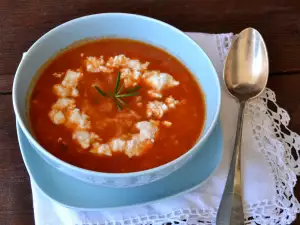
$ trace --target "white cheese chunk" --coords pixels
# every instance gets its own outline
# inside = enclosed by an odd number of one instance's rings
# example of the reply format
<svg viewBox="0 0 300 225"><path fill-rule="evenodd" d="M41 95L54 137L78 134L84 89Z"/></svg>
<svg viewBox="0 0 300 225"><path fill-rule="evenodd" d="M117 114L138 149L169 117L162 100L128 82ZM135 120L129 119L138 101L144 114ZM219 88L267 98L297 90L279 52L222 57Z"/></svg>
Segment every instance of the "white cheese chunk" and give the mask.
<svg viewBox="0 0 300 225"><path fill-rule="evenodd" d="M105 144L101 144L97 142L93 144L93 146L90 152L97 154L104 155L112 155L112 152L121 152L125 153L129 157L138 156L142 154L145 150L153 144L158 130L158 122L152 121L141 121L136 124L136 128L140 131L138 134L128 135L132 138L125 140L118 138L113 139L109 142Z"/></svg>
<svg viewBox="0 0 300 225"><path fill-rule="evenodd" d="M70 87L66 87L60 84L57 84L53 86L53 91L57 96L62 97L77 97L79 96L79 92L76 88Z"/></svg>
<svg viewBox="0 0 300 225"><path fill-rule="evenodd" d="M106 64L107 67L114 68L128 68L132 70L142 71L146 70L149 64L149 62L141 63L139 60L135 59L131 59L122 54L109 58Z"/></svg>
<svg viewBox="0 0 300 225"><path fill-rule="evenodd" d="M76 89L80 78L81 78L82 74L80 72L76 72L71 70L67 70L66 74L61 84L57 84L53 86L53 91L57 96L62 97L78 97L79 93L80 92Z"/></svg>
<svg viewBox="0 0 300 225"><path fill-rule="evenodd" d="M72 70L67 70L64 80L62 81L62 85L66 87L71 87L73 88L77 86L80 78L82 74L80 72L76 72Z"/></svg>
<svg viewBox="0 0 300 225"><path fill-rule="evenodd" d="M178 103L180 102L172 97L174 96L170 96L165 99L165 103L161 101L156 100L148 102L146 111L147 117L151 118L152 117L159 119L162 118L165 113L166 112L170 109L174 109Z"/></svg>
<svg viewBox="0 0 300 225"><path fill-rule="evenodd" d="M154 139L156 132L157 134L158 128L157 123L153 122L145 121L141 121L136 124L136 128L140 130L139 137L140 141L143 141L147 139L152 140Z"/></svg>
<svg viewBox="0 0 300 225"><path fill-rule="evenodd" d="M148 117L154 117L160 119L168 109L167 105L164 103L160 101L154 100L156 101L152 101L148 102L147 106L146 113Z"/></svg>
<svg viewBox="0 0 300 225"><path fill-rule="evenodd" d="M65 117L63 113L62 112L55 109L54 109L49 112L49 116L52 122L57 125L62 124L66 123L65 122Z"/></svg>
<svg viewBox="0 0 300 225"><path fill-rule="evenodd" d="M121 55L118 55L114 57L110 57L107 62L106 65L108 67L113 68L117 68L127 66L129 59L130 58L128 58L123 54L119 54Z"/></svg>
<svg viewBox="0 0 300 225"><path fill-rule="evenodd" d="M174 87L179 85L180 83L173 78L174 77L169 74L165 73L161 73L158 71L148 71L144 73L143 76L145 79L146 84L157 91L160 91L164 89Z"/></svg>
<svg viewBox="0 0 300 225"><path fill-rule="evenodd" d="M52 105L52 109L63 110L67 109L68 110L74 109L75 107L75 100L70 98L59 98L56 102L56 103Z"/></svg>
<svg viewBox="0 0 300 225"><path fill-rule="evenodd" d="M147 92L150 97L152 98L159 99L160 99L164 96L162 94L154 90L148 90Z"/></svg>
<svg viewBox="0 0 300 225"><path fill-rule="evenodd" d="M73 139L77 141L81 146L83 149L87 149L88 148L92 145L94 149L95 149L100 146L99 142L97 142L102 140L99 137L99 136L92 132L90 132L86 130L82 130L78 129L80 130L75 130L73 133Z"/></svg>
<svg viewBox="0 0 300 225"><path fill-rule="evenodd" d="M54 74L53 72L53 76L57 78L61 78L64 74L65 73L59 73L55 72Z"/></svg>
<svg viewBox="0 0 300 225"><path fill-rule="evenodd" d="M109 156L113 155L112 154L110 148L108 144L102 144L98 149L98 153Z"/></svg>
<svg viewBox="0 0 300 225"><path fill-rule="evenodd" d="M81 112L80 111L78 108L76 108L70 111L68 119L68 123L72 126L73 123L77 128L84 129L89 129L91 125L90 124L89 117L85 114Z"/></svg>
<svg viewBox="0 0 300 225"><path fill-rule="evenodd" d="M131 87L133 87L137 85L141 75L141 72L140 72L136 70L132 70L128 68L123 68L119 71L121 71L121 79L124 80L124 85L126 88Z"/></svg>
<svg viewBox="0 0 300 225"><path fill-rule="evenodd" d="M165 102L169 108L173 108L172 109L176 107L176 105L180 102L172 97L174 96L170 96L166 98Z"/></svg>
<svg viewBox="0 0 300 225"><path fill-rule="evenodd" d="M48 113L49 117L53 123L58 125L66 122L66 119L63 111L71 110L75 108L75 101L74 99L66 98L59 98L52 106L52 110Z"/></svg>
<svg viewBox="0 0 300 225"><path fill-rule="evenodd" d="M90 134L88 131L80 130L79 130L74 132L72 138L73 136L73 139L77 141L83 149L86 149L90 147L91 137L90 139Z"/></svg>
<svg viewBox="0 0 300 225"><path fill-rule="evenodd" d="M133 60L129 60L127 64L128 67L133 70L138 71L142 71L146 70L149 64L149 62L143 63L142 63L138 60L137 60L131 59Z"/></svg>
<svg viewBox="0 0 300 225"><path fill-rule="evenodd" d="M112 153L109 145L107 144L101 144L97 142L96 141L93 145L92 150L91 148L90 152L93 153L101 155L112 156Z"/></svg>
<svg viewBox="0 0 300 225"><path fill-rule="evenodd" d="M141 121L136 124L136 128L139 129L140 133L138 134L133 135L131 139L127 141L126 149L125 150L125 154L129 157L138 156L144 152L147 148L151 147L154 142L154 140L158 130L158 123L153 121Z"/></svg>
<svg viewBox="0 0 300 225"><path fill-rule="evenodd" d="M100 56L99 58L91 56L88 57L87 56L85 61L86 69L89 72L97 73L98 72L102 72L109 73L113 72L113 70L105 66L105 64L103 56Z"/></svg>
<svg viewBox="0 0 300 225"><path fill-rule="evenodd" d="M126 142L124 140L118 139L113 139L110 143L111 150L114 152L122 152L126 146Z"/></svg>
<svg viewBox="0 0 300 225"><path fill-rule="evenodd" d="M121 54L114 57L110 57L106 64L107 67L112 68L120 68L121 75L121 79L124 80L124 84L126 88L136 86L138 83L142 74L142 72L146 70L149 64L149 62L141 63L139 60L127 58L125 55Z"/></svg>
<svg viewBox="0 0 300 225"><path fill-rule="evenodd" d="M140 141L138 136L133 136L132 139L128 140L127 143L125 151L125 154L130 158L134 156L139 156L143 150L142 148L141 141Z"/></svg>
<svg viewBox="0 0 300 225"><path fill-rule="evenodd" d="M172 122L168 121L163 121L162 124L166 127L171 127L172 126Z"/></svg>
<svg viewBox="0 0 300 225"><path fill-rule="evenodd" d="M90 137L92 141L93 142L97 141L101 141L101 139L98 135L93 132L90 132Z"/></svg>

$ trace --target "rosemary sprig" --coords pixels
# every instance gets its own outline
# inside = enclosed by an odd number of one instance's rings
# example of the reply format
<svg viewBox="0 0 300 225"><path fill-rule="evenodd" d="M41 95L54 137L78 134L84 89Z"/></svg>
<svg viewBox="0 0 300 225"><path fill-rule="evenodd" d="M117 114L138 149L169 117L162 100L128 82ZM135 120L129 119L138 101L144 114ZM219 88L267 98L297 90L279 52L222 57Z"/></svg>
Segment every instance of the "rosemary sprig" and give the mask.
<svg viewBox="0 0 300 225"><path fill-rule="evenodd" d="M127 88L127 92L134 92L138 91L141 87L142 86L135 86L135 87L128 89Z"/></svg>
<svg viewBox="0 0 300 225"><path fill-rule="evenodd" d="M114 93L108 92L107 93L105 92L99 87L95 85L95 89L103 96L105 97L107 96L112 98L116 104L117 108L120 110L122 110L125 105L127 108L128 104L121 98L136 96L139 94L138 90L142 87L140 86L136 86L132 88L125 90L125 92L122 92L124 88L124 83L123 83L120 88L121 73L119 71L118 74L114 91Z"/></svg>
<svg viewBox="0 0 300 225"><path fill-rule="evenodd" d="M99 88L98 86L94 86L99 93L103 96L106 96L106 93Z"/></svg>
<svg viewBox="0 0 300 225"><path fill-rule="evenodd" d="M116 94L118 92L120 81L121 74L119 71L118 74L117 79L114 92Z"/></svg>
<svg viewBox="0 0 300 225"><path fill-rule="evenodd" d="M138 92L130 92L132 93L127 93L116 95L115 96L115 97L120 98L128 97L135 96L139 94Z"/></svg>

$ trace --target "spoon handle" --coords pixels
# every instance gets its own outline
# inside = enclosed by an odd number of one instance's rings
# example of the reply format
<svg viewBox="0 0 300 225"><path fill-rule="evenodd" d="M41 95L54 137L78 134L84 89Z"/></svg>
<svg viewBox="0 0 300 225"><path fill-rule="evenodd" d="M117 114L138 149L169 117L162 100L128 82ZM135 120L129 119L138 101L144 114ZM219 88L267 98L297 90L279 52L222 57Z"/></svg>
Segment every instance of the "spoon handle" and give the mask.
<svg viewBox="0 0 300 225"><path fill-rule="evenodd" d="M241 189L241 166L240 157L241 147L242 133L244 110L245 106L245 102L241 102L239 112L237 123L237 131L236 133L234 149L230 166L230 168L225 187L219 208L217 215L216 224L219 225L239 225L244 224L244 217L242 196Z"/></svg>

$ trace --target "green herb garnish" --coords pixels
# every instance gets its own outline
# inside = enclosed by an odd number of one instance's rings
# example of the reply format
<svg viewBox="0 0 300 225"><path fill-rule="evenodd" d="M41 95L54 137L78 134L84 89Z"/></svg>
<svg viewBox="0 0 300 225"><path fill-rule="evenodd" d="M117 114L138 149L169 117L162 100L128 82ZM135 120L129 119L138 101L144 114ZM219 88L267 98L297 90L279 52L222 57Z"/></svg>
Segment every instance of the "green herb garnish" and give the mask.
<svg viewBox="0 0 300 225"><path fill-rule="evenodd" d="M106 93L99 88L98 86L94 86L99 93L103 96L106 96Z"/></svg>
<svg viewBox="0 0 300 225"><path fill-rule="evenodd" d="M94 86L95 88L102 96L106 97L111 97L114 101L115 102L118 109L121 110L122 110L124 106L128 106L128 104L121 98L136 96L139 94L138 90L142 87L140 86L136 86L132 88L125 90L125 92L122 92L124 88L124 83L123 83L120 88L121 73L119 71L118 74L114 91L114 93L108 92L107 93L100 89L100 87L96 86Z"/></svg>

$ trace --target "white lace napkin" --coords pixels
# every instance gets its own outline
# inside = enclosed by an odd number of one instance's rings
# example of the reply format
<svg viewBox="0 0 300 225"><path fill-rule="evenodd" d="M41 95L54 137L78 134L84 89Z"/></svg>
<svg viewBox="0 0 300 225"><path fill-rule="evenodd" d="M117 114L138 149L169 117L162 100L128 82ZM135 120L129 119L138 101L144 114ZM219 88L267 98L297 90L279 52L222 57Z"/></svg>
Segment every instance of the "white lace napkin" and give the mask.
<svg viewBox="0 0 300 225"><path fill-rule="evenodd" d="M300 149L300 140L299 136L286 128L289 122L289 117L286 111L276 105L275 94L268 88L261 97L248 103L246 107L243 134L242 152L243 196L247 224L289 224L296 218L296 214L300 211L298 202L294 195L293 188L296 182L296 173L300 174L298 149ZM53 202L32 182L33 201L36 225L58 225L62 224L73 225L89 225L108 224L112 225L123 224L161 224L167 222L171 224L214 224L218 207L227 177L235 136L238 105L227 93L223 86L222 97L221 122L224 139L224 153L221 164L210 178L198 189L190 193L168 200L142 207L133 207L122 210L98 210L100 212L78 211L65 208ZM205 51L212 61L221 79L224 59L233 38L233 34L216 34L188 33Z"/></svg>

